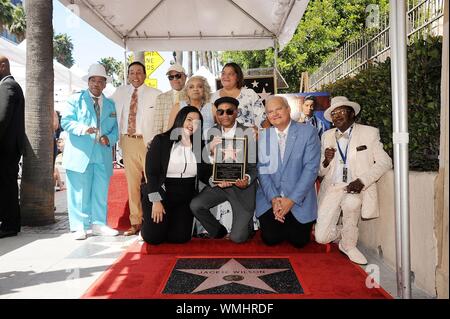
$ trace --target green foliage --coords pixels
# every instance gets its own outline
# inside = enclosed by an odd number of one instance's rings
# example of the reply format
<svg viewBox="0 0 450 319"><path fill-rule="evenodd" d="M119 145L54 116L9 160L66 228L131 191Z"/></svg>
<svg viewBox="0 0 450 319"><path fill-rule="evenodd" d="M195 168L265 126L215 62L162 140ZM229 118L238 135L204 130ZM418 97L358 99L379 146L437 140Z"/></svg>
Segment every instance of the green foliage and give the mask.
<svg viewBox="0 0 450 319"><path fill-rule="evenodd" d="M24 8L22 5L18 5L14 7L13 15L13 19L12 23L8 26L8 31L13 34L16 35L18 41L20 42L24 40L25 39L26 25L26 17L25 13Z"/></svg>
<svg viewBox="0 0 450 319"><path fill-rule="evenodd" d="M0 0L0 32L4 29L2 28L9 26L13 21L13 17L14 7L11 3L10 0Z"/></svg>
<svg viewBox="0 0 450 319"><path fill-rule="evenodd" d="M62 64L68 68L72 67L75 61L72 55L73 48L73 44L71 39L69 35L65 34L60 34L54 35L53 46L54 53L54 57L58 62Z"/></svg>
<svg viewBox="0 0 450 319"><path fill-rule="evenodd" d="M326 58L345 42L365 32L366 9L369 4L378 4L380 8L380 13L385 12L388 6L388 0L310 0L302 20L299 24L290 43L278 54L278 68L289 85L287 92L298 92L300 74L305 71L311 73L326 60ZM222 53L221 58L222 63L233 61L239 64L245 69L249 68L272 67L274 58L274 50L271 48L266 50L252 51L229 51Z"/></svg>
<svg viewBox="0 0 450 319"><path fill-rule="evenodd" d="M108 58L103 58L98 62L101 64L105 67L107 74L113 78L112 84L116 87L122 85L123 81L123 75L124 69L123 62L121 62L112 57L106 57Z"/></svg>
<svg viewBox="0 0 450 319"><path fill-rule="evenodd" d="M409 144L409 161L410 169L416 171L437 171L439 166L440 120L440 96L442 37L430 37L417 41L408 47L408 108ZM321 91L330 92L332 96L346 96L351 100L357 101L363 107L358 122L379 128L382 141L388 153L393 157L392 129L392 109L390 63L389 58L386 62L372 66L353 77L348 77L331 84L322 87Z"/></svg>

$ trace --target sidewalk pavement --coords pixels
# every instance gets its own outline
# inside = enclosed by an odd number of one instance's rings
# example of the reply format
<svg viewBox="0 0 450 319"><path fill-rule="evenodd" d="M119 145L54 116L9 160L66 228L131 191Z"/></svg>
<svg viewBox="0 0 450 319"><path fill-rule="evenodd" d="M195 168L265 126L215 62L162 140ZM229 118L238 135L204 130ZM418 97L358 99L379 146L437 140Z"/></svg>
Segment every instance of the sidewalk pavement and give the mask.
<svg viewBox="0 0 450 319"><path fill-rule="evenodd" d="M69 228L65 191L55 192L56 223L47 226L37 227L23 227L18 236L0 239L0 299L69 299L80 298L86 291L99 277L120 255L132 243L139 240L138 236L129 236L105 237L91 236L86 240L82 241L74 240ZM396 278L395 271L388 267L375 253L359 247L366 256L369 262L368 266L361 267L367 272L376 275L373 271L379 271L381 286L394 297L396 296ZM413 286L412 293L413 298L427 299L432 297Z"/></svg>
<svg viewBox="0 0 450 319"><path fill-rule="evenodd" d="M120 255L130 244L138 240L138 236L124 237L126 236L108 237L91 236L86 240L82 241L74 240L69 228L65 191L57 191L55 195L56 213L55 211L56 224L39 227L23 227L18 236L0 239L0 299L67 299L80 298L95 281Z"/></svg>

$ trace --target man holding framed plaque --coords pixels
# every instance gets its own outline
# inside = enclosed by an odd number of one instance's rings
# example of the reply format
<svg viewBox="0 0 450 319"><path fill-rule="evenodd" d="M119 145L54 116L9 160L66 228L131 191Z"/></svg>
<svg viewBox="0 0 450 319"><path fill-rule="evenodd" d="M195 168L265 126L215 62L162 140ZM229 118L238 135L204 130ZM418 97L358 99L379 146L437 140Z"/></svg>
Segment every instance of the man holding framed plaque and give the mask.
<svg viewBox="0 0 450 319"><path fill-rule="evenodd" d="M210 185L205 187L201 193L193 199L190 206L193 213L212 238L221 238L227 235L227 230L210 212L210 208L229 200L232 207L233 217L230 235L231 240L238 243L246 241L249 237L253 226L253 216L255 207L256 185L256 143L253 130L236 122L239 101L231 97L222 97L215 101L217 119L218 124L209 130L207 136L210 142L206 145L205 149L209 158L208 165L212 166L213 173L210 179ZM206 169L202 171L211 171Z"/></svg>

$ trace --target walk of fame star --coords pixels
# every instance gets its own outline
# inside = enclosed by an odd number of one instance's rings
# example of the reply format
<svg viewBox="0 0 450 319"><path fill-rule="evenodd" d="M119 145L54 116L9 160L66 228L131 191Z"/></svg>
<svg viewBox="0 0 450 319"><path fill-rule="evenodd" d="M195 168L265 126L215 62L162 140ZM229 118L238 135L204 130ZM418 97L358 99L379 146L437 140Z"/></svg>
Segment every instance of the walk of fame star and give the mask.
<svg viewBox="0 0 450 319"><path fill-rule="evenodd" d="M287 268L285 269L266 269L264 268L260 269L246 268L234 259L231 259L218 269L177 269L178 271L207 277L207 279L194 289L192 293L198 292L212 288L225 285L232 283L237 283L243 285L257 288L275 293L278 293L276 291L262 280L258 277L270 274L291 270Z"/></svg>
<svg viewBox="0 0 450 319"><path fill-rule="evenodd" d="M264 87L261 93L258 93L258 94L260 97L263 102L267 97L271 95L270 91L268 94L265 89Z"/></svg>
<svg viewBox="0 0 450 319"><path fill-rule="evenodd" d="M233 148L233 146L232 144L228 144L226 148L222 149L223 157L223 161L225 161L228 159L229 159L236 162L237 160L237 153L241 151L241 150Z"/></svg>

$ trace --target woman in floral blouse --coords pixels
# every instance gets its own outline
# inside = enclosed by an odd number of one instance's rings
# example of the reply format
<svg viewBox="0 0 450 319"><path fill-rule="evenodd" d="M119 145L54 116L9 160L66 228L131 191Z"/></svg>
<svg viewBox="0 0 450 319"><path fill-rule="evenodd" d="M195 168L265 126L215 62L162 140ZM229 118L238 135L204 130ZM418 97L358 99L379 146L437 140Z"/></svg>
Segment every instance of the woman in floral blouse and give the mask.
<svg viewBox="0 0 450 319"><path fill-rule="evenodd" d="M228 96L235 98L239 101L238 111L239 110L237 121L242 124L249 127L253 127L255 126L259 128L269 126L266 116L264 106L261 99L255 91L251 89L243 87L244 81L243 73L239 65L233 62L225 64L221 73L221 80L222 88L212 94L211 98L211 102L213 105L215 100L221 97Z"/></svg>

